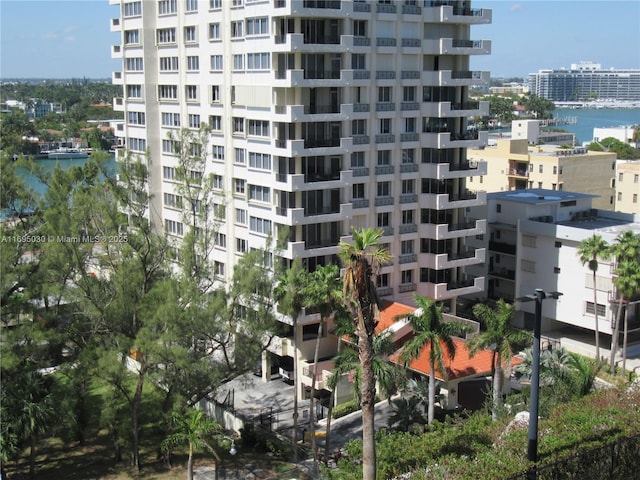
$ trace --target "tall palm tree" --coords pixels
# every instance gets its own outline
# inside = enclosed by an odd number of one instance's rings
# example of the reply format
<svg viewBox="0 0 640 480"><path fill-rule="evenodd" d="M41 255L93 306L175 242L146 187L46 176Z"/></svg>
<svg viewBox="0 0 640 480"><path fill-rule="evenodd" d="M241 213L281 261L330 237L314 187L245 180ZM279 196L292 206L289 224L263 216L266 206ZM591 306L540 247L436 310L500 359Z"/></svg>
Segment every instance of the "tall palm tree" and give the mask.
<svg viewBox="0 0 640 480"><path fill-rule="evenodd" d="M376 480L375 428L374 424L375 378L373 368L373 336L379 313L378 306L379 301L372 277L377 274L381 266L391 260L391 254L380 245L382 230L364 228L360 230L352 229L353 244L340 242L340 257L344 265L343 288L343 296L347 306L353 312L358 341L359 355L362 371L361 398L363 429L363 480Z"/></svg>
<svg viewBox="0 0 640 480"><path fill-rule="evenodd" d="M428 424L434 420L436 383L435 376L436 369L446 376L443 360L445 352L451 360L455 357L455 344L452 337L462 335L469 331L469 326L459 322L443 322L443 307L435 301L415 294L414 298L418 308L412 314L400 316L407 319L413 328L415 335L404 346L400 355L400 360L407 366L411 360L419 357L424 347L429 346L429 365L430 369L429 382Z"/></svg>
<svg viewBox="0 0 640 480"><path fill-rule="evenodd" d="M615 324L611 342L610 365L611 372L615 372L615 358L619 345L619 332L622 315L623 304L626 297L627 299L635 293L633 287L635 274L637 274L640 255L640 234L636 234L630 230L626 230L617 236L614 243L610 248L612 254L616 260L616 276L613 281L617 291L618 301Z"/></svg>
<svg viewBox="0 0 640 480"><path fill-rule="evenodd" d="M299 386L298 371L298 351L297 347L298 329L298 319L305 305L304 288L307 283L308 273L305 269L300 259L295 259L291 266L284 274L279 276L274 291L276 301L279 302L279 309L282 313L291 317L293 324L293 347L294 355L293 359L294 381L293 428L292 437L293 459L294 463L297 462L298 454L297 442L298 424L298 390Z"/></svg>
<svg viewBox="0 0 640 480"><path fill-rule="evenodd" d="M592 273L593 302L594 306L595 334L595 357L598 362L600 359L599 324L597 294L597 288L596 273L598 269L598 258L605 260L609 258L610 254L608 245L601 236L594 234L592 236L582 241L579 246L577 253L583 265L587 264Z"/></svg>
<svg viewBox="0 0 640 480"><path fill-rule="evenodd" d="M220 424L208 418L202 410L193 410L188 414L182 414L175 411L172 417L175 432L167 437L162 444L162 450L167 451L179 445L188 444L187 480L193 480L193 454L195 450L205 448L209 449L216 458L216 463L219 463L220 459L216 452L207 442L206 437L216 432L222 430Z"/></svg>
<svg viewBox="0 0 640 480"><path fill-rule="evenodd" d="M515 305L506 303L503 299L499 299L495 309L480 303L476 304L473 308L474 315L482 322L484 329L481 333L471 338L468 344L469 351L472 357L479 351L488 348L492 350L493 398L492 418L496 422L501 404L503 392L503 384L505 377L509 379L511 372L511 359L517 346L530 340L529 332L513 330L511 323L515 310Z"/></svg>
<svg viewBox="0 0 640 480"><path fill-rule="evenodd" d="M325 327L326 321L336 309L342 298L341 283L339 267L334 264L324 266L320 267L310 274L309 281L304 291L307 306L319 309L320 315L314 353L314 367L311 385L310 409L311 415L310 428L311 446L314 453L314 459L317 458L317 448L315 434L315 404L316 382L318 372L317 367L319 360L320 345Z"/></svg>
<svg viewBox="0 0 640 480"><path fill-rule="evenodd" d="M629 258L619 263L616 268L616 275L614 282L619 295L629 301L633 297L640 292L640 262ZM627 352L629 305L625 307L624 324L623 342L622 353L622 373L626 368L626 357Z"/></svg>

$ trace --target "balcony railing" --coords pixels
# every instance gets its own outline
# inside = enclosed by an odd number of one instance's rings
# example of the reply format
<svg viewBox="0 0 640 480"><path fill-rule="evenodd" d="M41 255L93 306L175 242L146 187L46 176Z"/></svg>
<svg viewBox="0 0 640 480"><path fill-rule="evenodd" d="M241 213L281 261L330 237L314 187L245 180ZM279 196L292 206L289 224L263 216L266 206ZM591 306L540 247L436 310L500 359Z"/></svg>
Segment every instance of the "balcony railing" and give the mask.
<svg viewBox="0 0 640 480"><path fill-rule="evenodd" d="M402 13L405 14L411 14L420 15L421 13L421 9L419 6L415 5L402 5Z"/></svg>
<svg viewBox="0 0 640 480"><path fill-rule="evenodd" d="M476 129L475 131L459 132L452 132L450 136L451 141L468 140L477 140L479 137L479 133Z"/></svg>
<svg viewBox="0 0 640 480"><path fill-rule="evenodd" d="M303 7L306 8L331 9L337 10L341 9L341 0L303 0Z"/></svg>
<svg viewBox="0 0 640 480"><path fill-rule="evenodd" d="M396 77L396 72L394 71L379 70L377 71L376 72L376 79L395 79Z"/></svg>
<svg viewBox="0 0 640 480"><path fill-rule="evenodd" d="M362 112L369 112L370 110L370 105L367 103L355 103L357 104L353 104L353 112L359 113Z"/></svg>
<svg viewBox="0 0 640 480"><path fill-rule="evenodd" d="M370 71L366 70L354 70L353 72L353 76L354 80L366 80L370 79Z"/></svg>
<svg viewBox="0 0 640 480"><path fill-rule="evenodd" d="M501 253L512 255L516 255L516 246L511 244L503 243L504 242L489 241L489 250Z"/></svg>
<svg viewBox="0 0 640 480"><path fill-rule="evenodd" d="M376 111L395 111L395 103L387 102L380 102L376 103Z"/></svg>
<svg viewBox="0 0 640 480"><path fill-rule="evenodd" d="M304 70L304 79L340 79L340 71L338 68L333 70Z"/></svg>
<svg viewBox="0 0 640 480"><path fill-rule="evenodd" d="M393 205L394 201L393 197L376 197L375 200L375 204L376 206L380 206Z"/></svg>
<svg viewBox="0 0 640 480"><path fill-rule="evenodd" d="M400 204L413 203L417 202L418 198L416 194L401 194L399 198L399 202Z"/></svg>
<svg viewBox="0 0 640 480"><path fill-rule="evenodd" d="M380 3L376 5L376 11L379 13L396 13L397 9L396 5L392 4L380 4Z"/></svg>
<svg viewBox="0 0 640 480"><path fill-rule="evenodd" d="M321 114L336 113L340 113L340 104L325 104L323 105L305 105L304 110L304 114Z"/></svg>
<svg viewBox="0 0 640 480"><path fill-rule="evenodd" d="M376 143L393 143L395 140L395 136L392 134L377 134L375 138Z"/></svg>
<svg viewBox="0 0 640 480"><path fill-rule="evenodd" d="M353 39L353 45L356 46L370 46L371 44L371 39L368 37L363 37L355 36Z"/></svg>
<svg viewBox="0 0 640 480"><path fill-rule="evenodd" d="M455 253L453 253L449 254L449 260L454 261L452 260L457 260L475 257L476 253L476 249L465 249L467 250L462 250Z"/></svg>
<svg viewBox="0 0 640 480"><path fill-rule="evenodd" d="M369 174L369 168L365 167L361 167L355 168L352 167L352 175L353 177L357 177L368 176Z"/></svg>
<svg viewBox="0 0 640 480"><path fill-rule="evenodd" d="M410 233L414 233L418 230L418 226L415 224L408 224L404 225L400 225L399 229L399 233L401 234Z"/></svg>
<svg viewBox="0 0 640 480"><path fill-rule="evenodd" d="M421 45L421 41L420 39L410 38L402 38L401 43L402 47L420 47Z"/></svg>
<svg viewBox="0 0 640 480"><path fill-rule="evenodd" d="M402 70L401 73L401 78L404 79L419 79L420 77L420 73L419 71L407 70Z"/></svg>
<svg viewBox="0 0 640 480"><path fill-rule="evenodd" d="M402 111L419 110L419 103L417 102L402 102L401 105L401 109Z"/></svg>
<svg viewBox="0 0 640 480"><path fill-rule="evenodd" d="M340 138L330 137L325 137L323 138L308 138L304 140L304 147L307 148L336 147L340 146Z"/></svg>
<svg viewBox="0 0 640 480"><path fill-rule="evenodd" d="M370 12L371 10L371 5L368 3L359 3L354 2L353 5L353 10L356 12Z"/></svg>
<svg viewBox="0 0 640 480"><path fill-rule="evenodd" d="M376 45L380 47L395 47L397 44L397 39L392 37L380 37L376 38Z"/></svg>
<svg viewBox="0 0 640 480"><path fill-rule="evenodd" d="M370 137L366 135L355 135L357 136L352 136L352 143L355 145L359 145L366 144L370 143Z"/></svg>
<svg viewBox="0 0 640 480"><path fill-rule="evenodd" d="M462 223L453 224L449 225L449 231L456 231L461 230L472 229L476 227L476 222L474 219L473 221L461 222Z"/></svg>
<svg viewBox="0 0 640 480"><path fill-rule="evenodd" d="M369 200L367 199L353 199L352 202L352 208L355 209L364 208L368 208L369 204Z"/></svg>
<svg viewBox="0 0 640 480"><path fill-rule="evenodd" d="M451 103L451 110L475 110L479 109L480 103L481 102L477 102L471 101L469 102Z"/></svg>
<svg viewBox="0 0 640 480"><path fill-rule="evenodd" d="M380 165L375 167L375 174L378 175L393 174L394 172L394 166L392 165Z"/></svg>
<svg viewBox="0 0 640 480"><path fill-rule="evenodd" d="M417 261L417 255L412 253L408 254L401 254L398 259L400 264L413 263Z"/></svg>

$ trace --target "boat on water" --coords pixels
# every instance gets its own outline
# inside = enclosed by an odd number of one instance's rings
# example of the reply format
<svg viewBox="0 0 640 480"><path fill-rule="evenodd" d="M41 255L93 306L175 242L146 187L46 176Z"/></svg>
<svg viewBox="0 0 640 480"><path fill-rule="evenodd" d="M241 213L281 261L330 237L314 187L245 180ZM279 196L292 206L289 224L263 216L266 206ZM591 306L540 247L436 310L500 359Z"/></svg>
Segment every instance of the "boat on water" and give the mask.
<svg viewBox="0 0 640 480"><path fill-rule="evenodd" d="M66 159L85 159L89 157L89 152L84 151L77 149L57 149L59 150L43 151L35 158L40 159L51 159L55 160Z"/></svg>

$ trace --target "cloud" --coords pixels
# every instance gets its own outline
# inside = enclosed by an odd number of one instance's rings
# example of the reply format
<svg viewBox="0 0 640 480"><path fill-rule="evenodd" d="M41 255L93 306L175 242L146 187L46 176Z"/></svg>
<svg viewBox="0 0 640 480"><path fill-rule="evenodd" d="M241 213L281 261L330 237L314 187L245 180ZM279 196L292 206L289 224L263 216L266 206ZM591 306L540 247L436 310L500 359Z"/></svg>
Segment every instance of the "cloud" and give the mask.
<svg viewBox="0 0 640 480"><path fill-rule="evenodd" d="M67 34L72 32L75 31L79 30L79 27L74 25L67 27L64 29L64 33Z"/></svg>
<svg viewBox="0 0 640 480"><path fill-rule="evenodd" d="M524 9L524 5L521 3L515 3L510 7L510 11L512 12L516 12L520 11Z"/></svg>
<svg viewBox="0 0 640 480"><path fill-rule="evenodd" d="M74 42L76 41L76 37L74 36L66 36L64 39L65 42Z"/></svg>
<svg viewBox="0 0 640 480"><path fill-rule="evenodd" d="M40 35L40 38L43 40L55 40L59 37L58 36L56 33L50 32L48 33L44 33Z"/></svg>

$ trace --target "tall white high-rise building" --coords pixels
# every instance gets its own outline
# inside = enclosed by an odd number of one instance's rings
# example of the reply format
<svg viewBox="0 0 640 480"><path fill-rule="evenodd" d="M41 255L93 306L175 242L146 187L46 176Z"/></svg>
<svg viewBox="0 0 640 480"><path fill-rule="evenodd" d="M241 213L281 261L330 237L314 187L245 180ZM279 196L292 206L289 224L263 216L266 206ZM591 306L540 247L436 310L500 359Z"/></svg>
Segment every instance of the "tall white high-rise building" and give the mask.
<svg viewBox="0 0 640 480"><path fill-rule="evenodd" d="M130 151L150 154L151 220L177 239L185 233L176 182L177 161L169 137L186 128L196 130L205 122L210 128L205 174L215 174L214 186L225 199L224 217L219 227L219 240L212 254L221 275L231 275L234 262L244 251L264 246L268 234L290 231L283 257L304 259L309 269L335 261L340 240L348 240L352 228L374 227L384 230L383 240L395 259L376 277L380 296L412 304L413 293L454 304L457 296L484 291L484 278L465 276L464 267L486 261L484 248L468 248L465 239L486 233L486 220L467 218L465 209L486 203L485 192L469 192L465 179L486 174L486 163L468 163L466 150L487 143L484 134L468 127L468 117L488 115L488 102L469 101L469 87L489 84L489 72L470 70L470 56L490 54L490 42L473 37L471 26L491 23L491 10L471 8L469 1L259 0L109 0L119 7L119 17L111 20L112 31L120 32L122 44L113 46L112 57L122 58L122 70L113 73L113 82L123 86L123 96L114 100L115 109L124 112L125 126L119 134Z"/></svg>

